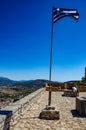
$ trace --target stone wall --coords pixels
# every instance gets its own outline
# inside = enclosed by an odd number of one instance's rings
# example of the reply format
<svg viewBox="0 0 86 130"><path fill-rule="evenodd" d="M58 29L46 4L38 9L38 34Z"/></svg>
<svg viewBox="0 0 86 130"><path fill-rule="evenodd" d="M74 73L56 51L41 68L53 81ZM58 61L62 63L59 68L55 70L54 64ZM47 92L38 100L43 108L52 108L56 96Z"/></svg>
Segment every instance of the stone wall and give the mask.
<svg viewBox="0 0 86 130"><path fill-rule="evenodd" d="M65 83L51 83L50 86L51 86L51 90L54 91L63 91L65 88ZM46 83L45 86L46 91L49 91L49 84Z"/></svg>
<svg viewBox="0 0 86 130"><path fill-rule="evenodd" d="M23 98L12 104L11 105L4 108L0 110L0 130L9 130L9 128L10 128L17 123L18 120L21 119L22 115L29 109L30 109L30 107L29 103L32 102L33 102L34 98L38 96L36 95L40 95L38 94L41 93L45 90L42 88L38 90Z"/></svg>
<svg viewBox="0 0 86 130"><path fill-rule="evenodd" d="M77 84L79 92L86 92L86 83L84 82L77 82ZM66 88L71 89L72 89L73 85L73 82L69 82L67 86L69 86Z"/></svg>

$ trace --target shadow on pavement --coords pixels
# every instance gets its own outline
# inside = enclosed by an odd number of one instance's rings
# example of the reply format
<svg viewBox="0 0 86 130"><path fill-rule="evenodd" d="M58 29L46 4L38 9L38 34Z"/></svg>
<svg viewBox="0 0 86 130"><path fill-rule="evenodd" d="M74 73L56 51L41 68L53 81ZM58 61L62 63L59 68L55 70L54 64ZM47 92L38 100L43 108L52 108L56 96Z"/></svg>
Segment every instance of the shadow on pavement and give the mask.
<svg viewBox="0 0 86 130"><path fill-rule="evenodd" d="M71 110L71 114L72 112L73 117L82 118L86 118L86 116L82 116L75 110Z"/></svg>
<svg viewBox="0 0 86 130"><path fill-rule="evenodd" d="M9 111L5 110L0 110L0 115L5 115L6 116L4 120L4 123L3 130L10 130L10 125L12 113L12 111L8 110Z"/></svg>

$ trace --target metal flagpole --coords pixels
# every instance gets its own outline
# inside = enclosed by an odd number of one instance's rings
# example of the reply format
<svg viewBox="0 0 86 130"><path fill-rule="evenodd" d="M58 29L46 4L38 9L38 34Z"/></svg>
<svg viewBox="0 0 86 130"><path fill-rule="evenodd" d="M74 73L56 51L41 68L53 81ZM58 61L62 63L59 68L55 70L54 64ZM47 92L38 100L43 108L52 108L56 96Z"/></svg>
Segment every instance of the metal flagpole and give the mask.
<svg viewBox="0 0 86 130"><path fill-rule="evenodd" d="M50 51L50 67L49 80L49 93L48 102L48 106L52 105L51 104L51 79L52 67L52 53L53 41L53 23L54 25L53 20L53 7L52 9L52 17L51 30L51 38Z"/></svg>
<svg viewBox="0 0 86 130"><path fill-rule="evenodd" d="M47 119L51 120L58 119L56 120L60 119L60 115L59 111L56 110L55 107L50 106L51 104L51 95L52 97L51 84L52 86L51 81L52 67L52 56L53 42L53 37L54 23L62 18L67 16L71 17L76 20L78 19L78 15L77 10L74 10L74 13L73 10L56 8L53 7L52 10L52 17L51 32L51 36L50 51L50 65L49 80L49 90L48 101L48 105L46 105L46 109L45 109L40 113L39 118L42 119ZM59 11L60 10L62 11Z"/></svg>

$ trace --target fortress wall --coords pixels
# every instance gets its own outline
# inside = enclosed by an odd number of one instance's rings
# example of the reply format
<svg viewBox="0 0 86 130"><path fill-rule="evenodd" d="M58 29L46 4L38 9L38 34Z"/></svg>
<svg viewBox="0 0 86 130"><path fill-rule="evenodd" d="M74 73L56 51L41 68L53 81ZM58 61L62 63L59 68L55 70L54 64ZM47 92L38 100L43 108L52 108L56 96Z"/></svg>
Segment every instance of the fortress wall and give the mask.
<svg viewBox="0 0 86 130"><path fill-rule="evenodd" d="M50 86L51 86L51 90L54 91L64 91L65 87L66 89L66 84L64 83L51 83ZM45 86L46 91L49 91L49 84L46 83Z"/></svg>
<svg viewBox="0 0 86 130"><path fill-rule="evenodd" d="M79 90L79 92L86 92L86 83L84 82L79 82L78 81L77 86ZM68 89L72 89L73 85L73 82L69 82L68 85Z"/></svg>
<svg viewBox="0 0 86 130"><path fill-rule="evenodd" d="M30 109L30 104L29 106L30 102L33 102L36 97L44 91L44 88L42 88L38 90L19 100L9 106L6 107L0 110L0 130L7 130L17 123L18 120L21 119L22 115L28 110Z"/></svg>

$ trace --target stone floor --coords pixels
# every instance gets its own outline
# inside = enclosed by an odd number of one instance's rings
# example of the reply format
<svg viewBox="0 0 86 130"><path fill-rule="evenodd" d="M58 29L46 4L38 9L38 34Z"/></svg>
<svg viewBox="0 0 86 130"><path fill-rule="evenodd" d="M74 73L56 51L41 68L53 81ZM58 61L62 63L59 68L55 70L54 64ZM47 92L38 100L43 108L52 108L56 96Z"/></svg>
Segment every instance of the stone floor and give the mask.
<svg viewBox="0 0 86 130"><path fill-rule="evenodd" d="M46 92L44 92L33 100L35 101L31 103L30 106L30 110L26 111L28 112L24 114L22 118L11 130L86 130L86 117L83 117L79 116L75 109L75 99L77 98L73 97L64 97L62 96L62 92L52 92L52 105L55 106L56 109L59 110L60 114L60 120L46 120L40 119L38 118L39 114L42 110L47 104L48 96L48 92L44 91ZM86 96L86 92L83 92L78 95L80 96Z"/></svg>

